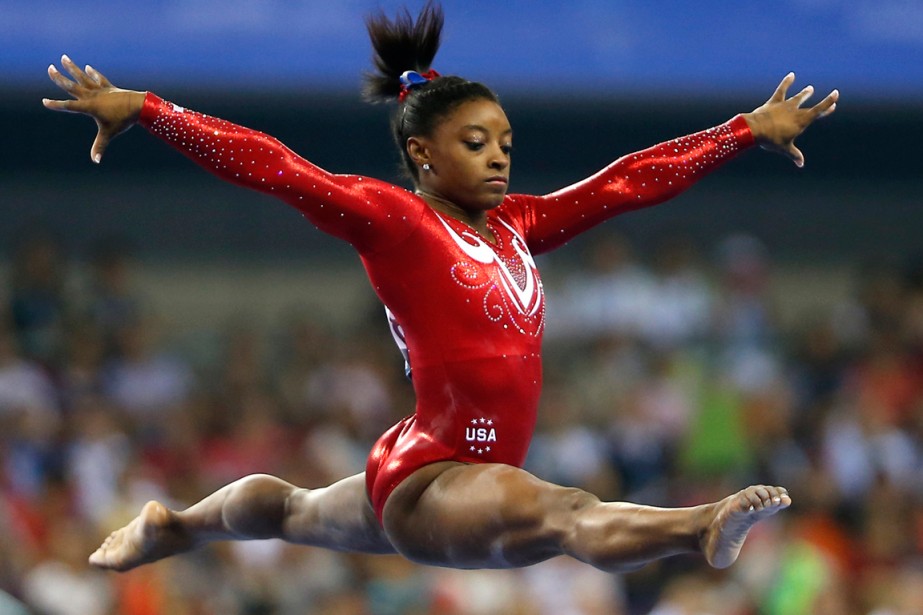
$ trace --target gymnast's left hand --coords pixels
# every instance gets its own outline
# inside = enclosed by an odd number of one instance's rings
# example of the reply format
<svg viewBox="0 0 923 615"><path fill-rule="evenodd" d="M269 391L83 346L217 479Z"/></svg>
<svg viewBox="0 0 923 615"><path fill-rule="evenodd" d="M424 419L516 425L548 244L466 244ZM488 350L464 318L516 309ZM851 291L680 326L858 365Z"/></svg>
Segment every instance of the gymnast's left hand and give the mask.
<svg viewBox="0 0 923 615"><path fill-rule="evenodd" d="M834 112L840 94L835 89L814 106L802 107L814 93L814 87L809 85L790 98L786 98L788 90L795 80L795 73L789 73L781 82L767 102L749 113L743 114L757 143L763 148L787 156L799 167L804 166L804 154L794 145L794 140L816 120Z"/></svg>
<svg viewBox="0 0 923 615"><path fill-rule="evenodd" d="M73 100L57 100L43 99L44 106L51 110L85 114L91 116L96 121L98 132L91 148L91 159L99 164L103 153L111 140L128 129L137 122L144 102L145 92L126 90L113 86L106 77L88 65L83 71L65 54L61 60L61 65L71 78L64 75L53 65L48 66L48 75L56 85L71 96Z"/></svg>

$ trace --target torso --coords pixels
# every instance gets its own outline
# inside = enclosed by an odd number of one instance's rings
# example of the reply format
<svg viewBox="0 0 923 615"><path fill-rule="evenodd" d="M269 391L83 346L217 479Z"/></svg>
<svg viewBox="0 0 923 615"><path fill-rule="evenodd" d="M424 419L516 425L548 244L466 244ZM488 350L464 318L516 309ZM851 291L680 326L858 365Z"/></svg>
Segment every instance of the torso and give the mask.
<svg viewBox="0 0 923 615"><path fill-rule="evenodd" d="M488 224L494 243L461 222L431 209L425 211L417 232L393 249L362 257L373 285L398 324L407 349L417 401L415 413L379 442L368 465L377 480L370 492L379 514L384 502L375 500L379 488L389 491L416 469L432 462L450 460L473 463L491 462L522 465L533 433L541 384L540 344L544 327L544 295L537 269L523 238L522 223L501 207L488 213ZM381 461L383 452L389 461L379 471L374 460Z"/></svg>

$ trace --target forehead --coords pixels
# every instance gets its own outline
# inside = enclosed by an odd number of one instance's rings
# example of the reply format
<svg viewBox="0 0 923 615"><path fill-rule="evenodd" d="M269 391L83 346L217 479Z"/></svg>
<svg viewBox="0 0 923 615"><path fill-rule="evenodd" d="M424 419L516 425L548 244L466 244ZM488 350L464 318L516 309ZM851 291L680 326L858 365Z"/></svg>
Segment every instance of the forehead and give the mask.
<svg viewBox="0 0 923 615"><path fill-rule="evenodd" d="M464 102L443 119L436 131L454 132L469 129L478 129L493 133L500 134L512 131L510 123L502 107L496 102L484 99L477 99Z"/></svg>

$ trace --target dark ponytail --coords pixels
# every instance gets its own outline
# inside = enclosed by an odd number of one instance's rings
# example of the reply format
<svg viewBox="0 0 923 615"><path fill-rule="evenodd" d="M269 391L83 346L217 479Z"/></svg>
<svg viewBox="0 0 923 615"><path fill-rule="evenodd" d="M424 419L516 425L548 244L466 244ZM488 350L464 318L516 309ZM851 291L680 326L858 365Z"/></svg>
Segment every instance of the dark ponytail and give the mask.
<svg viewBox="0 0 923 615"><path fill-rule="evenodd" d="M415 87L400 101L401 89L400 77L405 71L412 70L422 73L429 70L439 46L444 20L442 7L433 0L429 0L415 20L405 8L392 20L380 12L367 18L367 27L373 49L373 62L376 72L365 73L363 95L368 102L400 102L391 122L392 133L401 154L405 169L415 181L418 177L418 170L406 150L406 142L409 137L430 135L440 120L448 115L463 102L484 98L498 103L496 95L484 85L454 76L437 77L427 83Z"/></svg>

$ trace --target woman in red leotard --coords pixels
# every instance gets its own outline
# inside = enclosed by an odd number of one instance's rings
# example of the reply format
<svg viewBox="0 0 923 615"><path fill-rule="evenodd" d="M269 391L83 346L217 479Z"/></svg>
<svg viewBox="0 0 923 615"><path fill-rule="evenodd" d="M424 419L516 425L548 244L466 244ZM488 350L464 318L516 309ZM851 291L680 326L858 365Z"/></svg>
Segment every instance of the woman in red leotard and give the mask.
<svg viewBox="0 0 923 615"><path fill-rule="evenodd" d="M430 2L415 21L406 12L393 21L379 15L368 22L378 72L367 78L366 97L398 102L391 128L414 186L413 192L367 177L331 174L311 164L270 136L169 103L150 93L119 89L91 66L82 70L65 56L61 62L70 79L51 65L48 75L72 100L44 100L46 108L92 115L100 127L90 155L98 163L110 139L137 123L223 179L273 195L294 206L323 231L344 239L357 249L373 287L385 306L392 330L407 360L417 400L414 412L383 435L370 454L366 472L321 489L306 490L269 475L250 475L222 488L184 511L174 511L150 501L135 520L113 533L89 559L96 566L124 571L216 540L274 538L339 550L402 554L420 563L463 568L523 567L563 553L608 571L630 570L654 559L685 552L701 552L712 567L730 566L754 523L791 505L784 487L752 486L713 504L671 509L602 501L586 492L547 483L520 469L532 435L541 384L540 346L544 323L544 297L533 256L560 246L575 235L615 215L668 200L754 143L788 156L800 167L804 158L792 141L814 120L834 111L838 94L835 90L814 106L802 107L814 92L810 86L788 98L794 75L788 74L765 104L718 126L621 158L589 179L542 197L508 193L512 138L511 126L495 95L483 85L430 69L444 24L440 8Z"/></svg>

